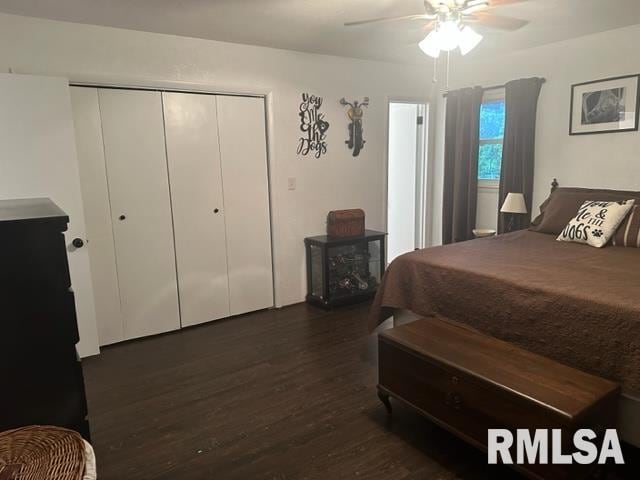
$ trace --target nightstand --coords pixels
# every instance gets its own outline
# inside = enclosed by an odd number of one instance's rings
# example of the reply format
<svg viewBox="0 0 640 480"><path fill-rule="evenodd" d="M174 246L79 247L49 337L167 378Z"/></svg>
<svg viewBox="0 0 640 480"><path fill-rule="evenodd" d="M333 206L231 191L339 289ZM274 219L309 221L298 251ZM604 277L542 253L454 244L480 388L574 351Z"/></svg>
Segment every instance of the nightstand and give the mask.
<svg viewBox="0 0 640 480"><path fill-rule="evenodd" d="M480 228L482 229L473 229L473 233L476 239L477 238L481 238L490 237L496 235L496 230L490 229L484 229Z"/></svg>

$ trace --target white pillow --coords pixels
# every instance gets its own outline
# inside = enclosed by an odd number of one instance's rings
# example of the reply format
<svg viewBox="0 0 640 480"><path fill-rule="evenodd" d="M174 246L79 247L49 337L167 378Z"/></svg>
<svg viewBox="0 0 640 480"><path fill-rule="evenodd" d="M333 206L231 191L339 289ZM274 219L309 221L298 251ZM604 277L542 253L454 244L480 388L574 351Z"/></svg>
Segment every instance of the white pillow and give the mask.
<svg viewBox="0 0 640 480"><path fill-rule="evenodd" d="M600 248L606 245L610 239L614 236L619 226L624 220L630 211L636 200L629 200L616 202L586 201L580 208L576 216L567 225L557 238L558 241L566 241L586 244Z"/></svg>

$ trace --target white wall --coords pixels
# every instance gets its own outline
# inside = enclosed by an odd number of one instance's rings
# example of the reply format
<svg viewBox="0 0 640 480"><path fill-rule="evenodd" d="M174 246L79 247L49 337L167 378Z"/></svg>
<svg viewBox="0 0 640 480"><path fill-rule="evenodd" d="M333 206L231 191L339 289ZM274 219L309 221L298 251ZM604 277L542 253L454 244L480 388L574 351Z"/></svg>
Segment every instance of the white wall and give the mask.
<svg viewBox="0 0 640 480"><path fill-rule="evenodd" d="M154 85L233 92L269 93L270 145L277 305L283 305L302 301L305 293L303 237L324 232L326 215L329 210L361 207L367 212L367 228L380 229L384 227L384 188L386 137L386 97L430 97L430 68L388 64L195 39L5 15L0 15L0 70L69 77L72 81L100 82L133 85ZM320 159L296 156L298 136L298 107L301 93L307 91L324 97L323 109L331 125L328 134L328 155ZM371 97L370 107L364 111L365 148L358 158L352 157L344 142L348 135L346 111L337 101L343 96L349 98ZM289 177L297 177L297 190L289 191L286 184Z"/></svg>
<svg viewBox="0 0 640 480"><path fill-rule="evenodd" d="M451 67L450 89L476 85L489 86L524 77L538 76L546 78L539 100L536 139L536 163L534 181L534 216L538 211L538 207L548 194L552 178L557 177L561 185L640 190L640 132L577 136L569 136L569 116L571 84L640 72L640 56L637 51L640 40L640 26L633 26L526 50L494 59L456 58ZM437 94L438 102L437 144L434 169L439 176L433 199L435 218L432 225L432 241L438 244L441 240L442 171L444 129L442 96ZM483 202L486 208L494 202ZM479 212L485 219L489 213Z"/></svg>

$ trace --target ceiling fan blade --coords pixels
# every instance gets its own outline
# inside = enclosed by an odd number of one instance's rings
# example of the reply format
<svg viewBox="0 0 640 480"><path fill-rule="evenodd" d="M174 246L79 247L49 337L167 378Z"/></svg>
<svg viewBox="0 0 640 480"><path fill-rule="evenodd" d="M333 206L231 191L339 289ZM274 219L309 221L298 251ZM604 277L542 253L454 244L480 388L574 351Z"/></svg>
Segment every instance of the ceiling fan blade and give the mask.
<svg viewBox="0 0 640 480"><path fill-rule="evenodd" d="M478 12L471 15L464 15L464 22L472 22L487 27L500 30L515 31L525 26L531 22L521 19L510 17L496 15L484 12Z"/></svg>
<svg viewBox="0 0 640 480"><path fill-rule="evenodd" d="M433 20L421 27L418 34L418 32L415 33L415 39L413 38L407 41L403 42L404 45L412 45L414 46L422 40L436 27L437 21Z"/></svg>
<svg viewBox="0 0 640 480"><path fill-rule="evenodd" d="M512 4L521 3L525 2L530 0L489 0L489 8L493 8Z"/></svg>
<svg viewBox="0 0 640 480"><path fill-rule="evenodd" d="M435 16L439 13L436 7L428 0L424 0L424 6L427 13L427 14Z"/></svg>
<svg viewBox="0 0 640 480"><path fill-rule="evenodd" d="M461 9L460 12L463 14L471 14L489 8L489 0L468 0Z"/></svg>
<svg viewBox="0 0 640 480"><path fill-rule="evenodd" d="M391 22L405 20L412 20L425 19L432 20L434 16L426 14L419 14L417 15L412 15L393 17L384 17L360 21L350 22L346 22L344 25L348 27L353 26L357 26L369 24Z"/></svg>
<svg viewBox="0 0 640 480"><path fill-rule="evenodd" d="M434 19L425 24L422 28L423 32L427 33L434 29L437 26L438 22L436 19Z"/></svg>
<svg viewBox="0 0 640 480"><path fill-rule="evenodd" d="M425 36L429 33L434 29L436 28L437 24L437 20L431 20L421 27L420 28L421 35Z"/></svg>

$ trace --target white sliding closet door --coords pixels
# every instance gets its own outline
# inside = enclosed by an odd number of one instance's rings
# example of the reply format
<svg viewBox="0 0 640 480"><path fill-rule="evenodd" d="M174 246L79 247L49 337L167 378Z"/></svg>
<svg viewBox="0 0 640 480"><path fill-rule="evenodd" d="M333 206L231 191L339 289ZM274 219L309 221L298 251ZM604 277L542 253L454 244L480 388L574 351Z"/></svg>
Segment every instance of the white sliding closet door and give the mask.
<svg viewBox="0 0 640 480"><path fill-rule="evenodd" d="M99 98L115 246L116 262L125 338L129 339L168 331L180 328L172 218L167 169L161 94L157 92L99 89Z"/></svg>
<svg viewBox="0 0 640 480"><path fill-rule="evenodd" d="M230 303L230 314L235 315L273 306L273 286L269 197L264 99L260 98L225 96L217 96L219 134L224 194L224 205L227 241L227 257Z"/></svg>
<svg viewBox="0 0 640 480"><path fill-rule="evenodd" d="M98 93L98 88L78 87L71 87L71 101L74 120L80 182L83 197L87 236L86 248L89 254L99 341L101 346L125 340L124 326L120 303L111 211L109 205L109 198Z"/></svg>
<svg viewBox="0 0 640 480"><path fill-rule="evenodd" d="M227 273L227 257L225 227L225 211L223 198L216 104L216 97L212 95L176 93L163 93L167 153L173 210L180 307L182 326L194 325L229 316L229 289Z"/></svg>

